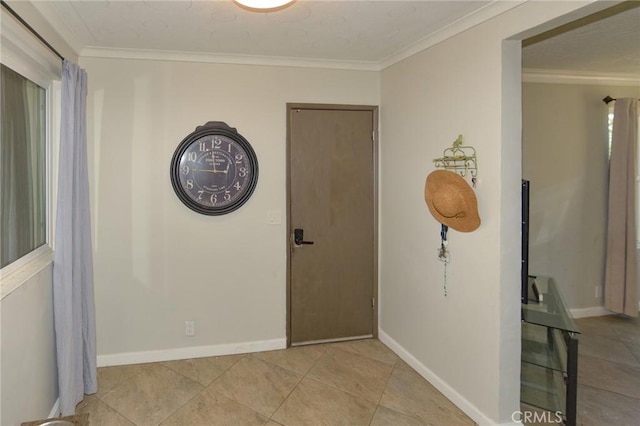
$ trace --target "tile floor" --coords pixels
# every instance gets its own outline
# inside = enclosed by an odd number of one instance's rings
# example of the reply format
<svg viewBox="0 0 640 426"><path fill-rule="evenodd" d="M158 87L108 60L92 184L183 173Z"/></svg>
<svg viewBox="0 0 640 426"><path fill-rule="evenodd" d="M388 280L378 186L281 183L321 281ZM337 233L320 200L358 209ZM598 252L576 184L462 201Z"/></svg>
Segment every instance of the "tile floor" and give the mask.
<svg viewBox="0 0 640 426"><path fill-rule="evenodd" d="M473 421L378 340L363 340L351 342L300 347L277 351L156 363L99 368L99 393L87 397L78 407L77 413L90 413L90 426L139 426L280 425L473 425ZM640 320L613 316L576 319L580 330L578 372L578 424L584 426L638 426L640 417Z"/></svg>
<svg viewBox="0 0 640 426"><path fill-rule="evenodd" d="M99 368L98 372L99 392L86 398L77 408L77 413L90 413L90 426L160 425L167 426L253 425L398 425L474 425L473 421L378 340L355 341L293 348L277 351L156 363Z"/></svg>

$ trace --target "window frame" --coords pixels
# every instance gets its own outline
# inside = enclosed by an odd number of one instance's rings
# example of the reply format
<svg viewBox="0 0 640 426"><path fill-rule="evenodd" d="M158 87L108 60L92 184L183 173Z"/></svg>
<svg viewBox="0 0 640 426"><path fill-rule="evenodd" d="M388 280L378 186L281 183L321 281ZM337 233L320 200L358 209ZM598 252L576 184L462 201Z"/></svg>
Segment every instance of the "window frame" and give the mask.
<svg viewBox="0 0 640 426"><path fill-rule="evenodd" d="M59 142L61 92L61 77L62 67L61 60L39 41L10 14L2 7L1 12L2 30L0 36L1 53L0 62L41 87L45 90L45 188L46 222L45 243L11 263L0 269L0 300L7 296L48 266L52 264L53 258L55 211L55 186L57 175L56 166L57 150Z"/></svg>

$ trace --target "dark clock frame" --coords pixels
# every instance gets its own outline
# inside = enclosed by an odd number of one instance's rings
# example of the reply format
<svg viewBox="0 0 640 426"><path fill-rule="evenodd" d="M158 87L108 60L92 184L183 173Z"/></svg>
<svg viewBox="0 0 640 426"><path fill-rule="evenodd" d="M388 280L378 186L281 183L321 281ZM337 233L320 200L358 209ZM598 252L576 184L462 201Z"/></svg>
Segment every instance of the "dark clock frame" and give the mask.
<svg viewBox="0 0 640 426"><path fill-rule="evenodd" d="M222 122L212 121L200 126L182 140L176 149L171 160L170 175L172 186L177 196L187 207L196 212L201 214L214 216L228 214L238 209L247 202L254 192L257 182L259 170L257 157L250 143L233 128ZM180 180L180 162L183 155L191 146L204 136L225 136L237 143L246 153L248 162L250 177L248 184L239 198L235 200L230 204L221 207L209 206L197 202L190 197L182 186Z"/></svg>

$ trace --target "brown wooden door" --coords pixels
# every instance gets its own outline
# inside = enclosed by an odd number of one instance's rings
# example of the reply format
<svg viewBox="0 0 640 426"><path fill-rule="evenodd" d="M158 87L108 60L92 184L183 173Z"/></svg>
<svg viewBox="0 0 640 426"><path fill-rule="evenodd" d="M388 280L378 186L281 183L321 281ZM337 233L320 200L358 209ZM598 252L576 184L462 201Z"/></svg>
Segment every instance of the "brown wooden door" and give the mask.
<svg viewBox="0 0 640 426"><path fill-rule="evenodd" d="M375 267L376 263L375 224L376 199L375 194L375 129L377 109L373 107L340 107L288 105L289 147L289 227L291 238L289 244L289 337L291 345L373 336L375 317ZM294 229L303 229L305 240L314 243L298 245L293 242Z"/></svg>

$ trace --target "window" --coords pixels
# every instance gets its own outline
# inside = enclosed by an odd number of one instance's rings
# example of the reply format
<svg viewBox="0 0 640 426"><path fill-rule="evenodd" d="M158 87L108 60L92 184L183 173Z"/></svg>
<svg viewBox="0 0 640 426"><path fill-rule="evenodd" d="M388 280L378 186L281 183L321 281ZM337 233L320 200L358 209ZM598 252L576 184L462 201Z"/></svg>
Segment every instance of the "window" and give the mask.
<svg viewBox="0 0 640 426"><path fill-rule="evenodd" d="M54 190L56 182L55 163L59 132L61 60L25 28L5 7L0 7L1 30L0 35L0 45L2 49L0 63L0 296L2 300L52 263L53 255L52 247L53 235L51 223L55 221Z"/></svg>
<svg viewBox="0 0 640 426"><path fill-rule="evenodd" d="M47 230L46 127L46 90L4 65L0 65L1 88L0 93L1 102L0 107L0 227L2 231L0 238L0 268L3 268L46 243Z"/></svg>
<svg viewBox="0 0 640 426"><path fill-rule="evenodd" d="M613 131L613 118L614 120L613 104L609 104L608 119L608 157L610 160L611 156L612 139Z"/></svg>

